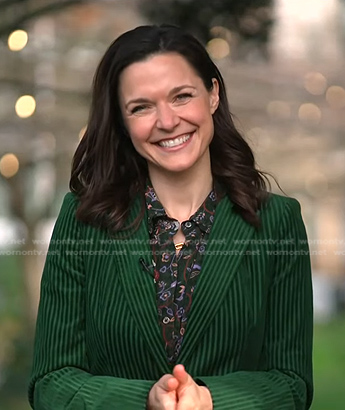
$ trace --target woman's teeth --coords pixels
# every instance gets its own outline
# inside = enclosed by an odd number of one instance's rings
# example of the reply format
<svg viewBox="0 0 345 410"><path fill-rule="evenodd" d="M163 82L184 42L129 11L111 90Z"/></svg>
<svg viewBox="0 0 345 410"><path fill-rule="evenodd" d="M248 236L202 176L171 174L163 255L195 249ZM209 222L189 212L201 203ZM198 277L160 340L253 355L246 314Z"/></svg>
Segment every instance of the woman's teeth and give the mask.
<svg viewBox="0 0 345 410"><path fill-rule="evenodd" d="M191 134L187 134L187 135L173 139L169 140L161 141L157 144L163 147L174 147L182 144L186 142L191 136Z"/></svg>

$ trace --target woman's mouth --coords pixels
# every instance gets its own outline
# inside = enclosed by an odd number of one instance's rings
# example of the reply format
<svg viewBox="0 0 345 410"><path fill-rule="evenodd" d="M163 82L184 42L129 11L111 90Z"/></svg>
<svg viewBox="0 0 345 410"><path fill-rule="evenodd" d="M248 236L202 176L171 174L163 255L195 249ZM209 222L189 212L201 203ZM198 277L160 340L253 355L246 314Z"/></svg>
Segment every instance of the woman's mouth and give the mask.
<svg viewBox="0 0 345 410"><path fill-rule="evenodd" d="M175 147L181 145L186 142L190 139L192 134L190 133L191 134L186 134L182 136L172 139L170 139L158 142L158 145L165 148L170 148Z"/></svg>

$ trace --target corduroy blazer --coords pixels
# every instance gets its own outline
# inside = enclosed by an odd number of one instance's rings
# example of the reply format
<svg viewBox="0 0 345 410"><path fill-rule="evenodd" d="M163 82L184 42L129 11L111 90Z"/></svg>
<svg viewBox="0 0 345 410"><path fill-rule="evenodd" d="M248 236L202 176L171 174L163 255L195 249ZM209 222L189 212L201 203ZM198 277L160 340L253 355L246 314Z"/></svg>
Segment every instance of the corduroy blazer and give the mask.
<svg viewBox="0 0 345 410"><path fill-rule="evenodd" d="M260 213L261 227L256 229L242 219L226 196L218 205L190 311L188 325L178 360L192 377L206 384L210 390L215 410L235 409L239 410L308 409L312 399L312 294L310 263L306 235L297 200L272 194ZM74 215L79 202L70 192L65 198L54 229L42 278L40 302L37 323L32 376L29 389L30 403L35 410L134 410L145 409L148 393L153 384L163 375L172 371L167 361L160 329L157 319L155 285L153 278L138 262L141 257L149 263L151 253L146 217L142 222L138 230L131 234L120 232L113 238L104 231L79 222ZM132 206L131 218L139 214L140 200Z"/></svg>

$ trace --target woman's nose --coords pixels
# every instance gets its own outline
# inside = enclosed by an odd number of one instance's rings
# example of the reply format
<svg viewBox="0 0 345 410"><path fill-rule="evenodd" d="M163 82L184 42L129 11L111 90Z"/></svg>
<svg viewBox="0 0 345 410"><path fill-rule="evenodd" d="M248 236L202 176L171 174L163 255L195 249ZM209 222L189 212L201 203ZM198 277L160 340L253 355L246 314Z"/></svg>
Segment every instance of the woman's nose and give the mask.
<svg viewBox="0 0 345 410"><path fill-rule="evenodd" d="M156 124L157 128L168 131L172 130L179 124L180 120L179 116L177 114L172 107L171 108L168 104L164 104L157 109L157 120Z"/></svg>

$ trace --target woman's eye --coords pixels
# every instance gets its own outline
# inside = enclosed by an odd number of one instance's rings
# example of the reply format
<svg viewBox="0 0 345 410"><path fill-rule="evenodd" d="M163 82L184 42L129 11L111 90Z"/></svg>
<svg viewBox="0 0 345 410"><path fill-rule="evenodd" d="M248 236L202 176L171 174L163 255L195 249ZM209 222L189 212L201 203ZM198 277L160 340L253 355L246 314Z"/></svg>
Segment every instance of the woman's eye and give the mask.
<svg viewBox="0 0 345 410"><path fill-rule="evenodd" d="M187 100L191 98L193 96L189 93L181 93L183 94L179 94L176 96L176 100L179 102L180 101L182 102Z"/></svg>
<svg viewBox="0 0 345 410"><path fill-rule="evenodd" d="M143 105L137 105L139 106L135 106L131 111L132 114L138 113L148 108L147 106Z"/></svg>

